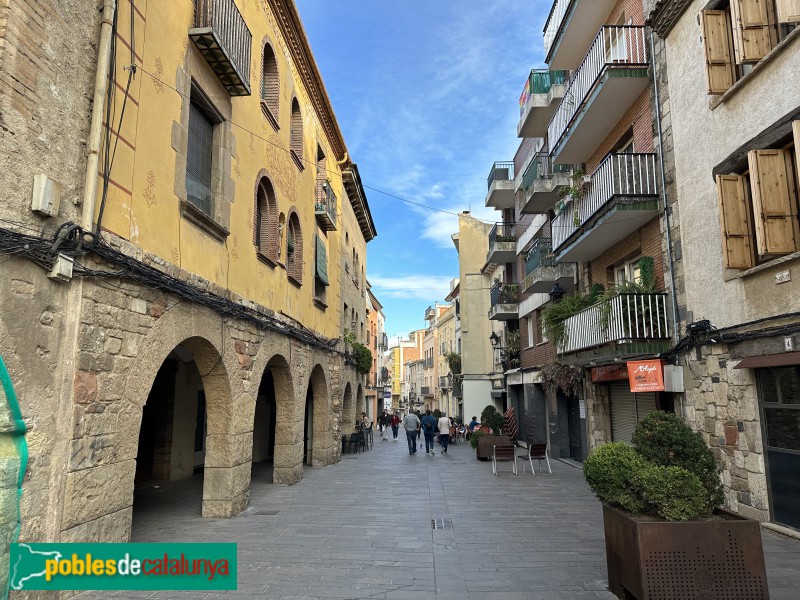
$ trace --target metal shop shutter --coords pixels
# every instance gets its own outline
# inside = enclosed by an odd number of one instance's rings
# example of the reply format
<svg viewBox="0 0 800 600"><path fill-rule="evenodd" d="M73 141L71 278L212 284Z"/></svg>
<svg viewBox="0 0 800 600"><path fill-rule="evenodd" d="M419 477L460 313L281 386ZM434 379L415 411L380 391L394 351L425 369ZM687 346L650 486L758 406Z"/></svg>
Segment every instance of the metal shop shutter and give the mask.
<svg viewBox="0 0 800 600"><path fill-rule="evenodd" d="M612 433L612 441L618 441L631 442L635 427L639 420L648 414L656 410L656 394L652 392L635 394L631 392L627 381L609 383L609 390Z"/></svg>

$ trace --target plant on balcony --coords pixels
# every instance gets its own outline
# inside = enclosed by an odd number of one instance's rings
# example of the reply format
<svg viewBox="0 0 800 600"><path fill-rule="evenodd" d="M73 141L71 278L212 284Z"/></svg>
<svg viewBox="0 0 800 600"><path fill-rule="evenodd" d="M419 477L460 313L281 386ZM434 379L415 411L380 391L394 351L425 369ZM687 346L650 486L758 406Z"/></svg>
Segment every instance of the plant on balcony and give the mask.
<svg viewBox="0 0 800 600"><path fill-rule="evenodd" d="M372 354L368 347L355 341L352 345L352 352L355 362L357 372L361 374L368 374L371 368L373 359Z"/></svg>
<svg viewBox="0 0 800 600"><path fill-rule="evenodd" d="M501 283L499 290L499 302L502 304L514 304L518 302L517 295L518 285L506 284Z"/></svg>
<svg viewBox="0 0 800 600"><path fill-rule="evenodd" d="M557 361L554 361L544 366L540 372L543 386L548 394L561 390L565 395L578 396L580 392L583 378L583 372L581 368L577 366L562 363Z"/></svg>
<svg viewBox="0 0 800 600"><path fill-rule="evenodd" d="M557 347L562 345L566 340L567 332L565 328L565 321L585 309L597 303L603 293L604 287L595 283L586 294L575 294L566 296L558 302L554 302L547 306L542 312L543 325L548 337Z"/></svg>
<svg viewBox="0 0 800 600"><path fill-rule="evenodd" d="M520 365L520 333L519 329L514 331L509 331L506 336L506 347L501 350L501 357L504 362L507 363L508 368L518 368Z"/></svg>
<svg viewBox="0 0 800 600"><path fill-rule="evenodd" d="M598 299L602 304L600 315L600 323L603 328L608 327L612 311L612 299L624 294L651 294L657 292L655 273L654 259L649 256L644 256L639 260L637 265L640 273L638 281L627 281L617 284L611 284ZM634 315L630 315L628 304L624 303L621 306L621 318L623 323L635 323L641 331L647 332L652 321L650 305L646 304L637 310Z"/></svg>
<svg viewBox="0 0 800 600"><path fill-rule="evenodd" d="M445 358L451 373L455 376L460 375L461 373L462 364L461 355L455 352L448 352L445 356Z"/></svg>

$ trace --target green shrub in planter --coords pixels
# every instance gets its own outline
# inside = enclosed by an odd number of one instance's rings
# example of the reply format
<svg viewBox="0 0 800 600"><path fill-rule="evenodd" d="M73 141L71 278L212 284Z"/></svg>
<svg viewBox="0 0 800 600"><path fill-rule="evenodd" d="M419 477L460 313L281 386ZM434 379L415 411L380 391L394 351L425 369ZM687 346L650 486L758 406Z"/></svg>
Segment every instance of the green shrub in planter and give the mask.
<svg viewBox="0 0 800 600"><path fill-rule="evenodd" d="M650 464L644 467L639 473L635 486L642 497L649 506L649 511L670 521L687 521L711 514L708 508L708 492L696 475L681 467Z"/></svg>
<svg viewBox="0 0 800 600"><path fill-rule="evenodd" d="M469 440L470 444L473 449L477 449L478 445L478 438L486 434L480 431L476 428L472 433Z"/></svg>
<svg viewBox="0 0 800 600"><path fill-rule="evenodd" d="M622 442L615 442L601 445L591 453L584 463L584 475L590 487L602 502L634 514L640 514L648 511L649 506L641 494L639 484L642 472L648 467L648 463L630 446Z"/></svg>
<svg viewBox="0 0 800 600"><path fill-rule="evenodd" d="M724 498L717 465L713 455L700 434L695 432L677 415L660 411L649 414L637 424L632 441L638 453L645 459L657 465L680 467L696 475L706 490L705 513L710 514L716 506L722 505Z"/></svg>

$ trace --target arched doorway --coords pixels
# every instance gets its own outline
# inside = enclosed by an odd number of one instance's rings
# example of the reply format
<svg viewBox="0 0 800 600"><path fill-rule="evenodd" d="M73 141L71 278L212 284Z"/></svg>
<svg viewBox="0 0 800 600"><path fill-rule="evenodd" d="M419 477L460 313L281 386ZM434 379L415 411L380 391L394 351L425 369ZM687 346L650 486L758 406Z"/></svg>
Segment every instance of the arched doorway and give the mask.
<svg viewBox="0 0 800 600"><path fill-rule="evenodd" d="M253 464L251 477L254 482L273 482L276 463L276 448L288 443L291 424L292 388L288 364L284 357L276 355L268 363L263 373L257 394L254 416L252 459Z"/></svg>
<svg viewBox="0 0 800 600"><path fill-rule="evenodd" d="M341 430L343 434L348 434L353 431L355 423L355 408L353 394L351 386L348 382L345 387L343 398L341 425Z"/></svg>
<svg viewBox="0 0 800 600"><path fill-rule="evenodd" d="M332 433L327 383L322 367L318 364L312 371L307 390L305 402L304 441L303 464L311 466L320 466L331 463Z"/></svg>
<svg viewBox="0 0 800 600"><path fill-rule="evenodd" d="M360 383L357 388L356 399L356 418L360 421L362 412L366 412L366 402L363 389ZM368 419L372 420L372 416L368 416Z"/></svg>
<svg viewBox="0 0 800 600"><path fill-rule="evenodd" d="M134 484L133 519L134 536L138 523L149 524L172 505L189 514L202 512L204 495L204 473L210 428L209 424L220 424L226 422L225 415L230 410L231 400L227 374L220 355L209 342L201 338L190 338L176 345L158 367L143 407L139 431ZM215 435L226 435L222 425Z"/></svg>

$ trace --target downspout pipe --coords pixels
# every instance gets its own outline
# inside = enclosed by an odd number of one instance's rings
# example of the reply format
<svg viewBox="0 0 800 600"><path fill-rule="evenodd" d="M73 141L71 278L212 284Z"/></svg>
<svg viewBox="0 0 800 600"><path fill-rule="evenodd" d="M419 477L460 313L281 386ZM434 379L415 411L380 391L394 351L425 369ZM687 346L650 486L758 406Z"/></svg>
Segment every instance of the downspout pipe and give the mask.
<svg viewBox="0 0 800 600"><path fill-rule="evenodd" d="M96 202L98 179L99 154L102 136L103 117L107 87L114 84L108 81L108 77L112 40L114 15L116 10L116 0L104 0L102 12L101 28L90 131L88 142L88 154L83 197L81 225L85 231L92 231Z"/></svg>
<svg viewBox="0 0 800 600"><path fill-rule="evenodd" d="M658 143L659 165L661 188L661 199L663 203L663 209L667 246L667 254L672 292L671 297L673 328L673 339L676 344L680 338L678 327L679 323L676 291L675 268L672 246L672 241L670 219L670 210L667 200L667 191L665 171L665 165L660 96L656 68L654 38L653 29L648 27L651 58L653 66L653 83Z"/></svg>

